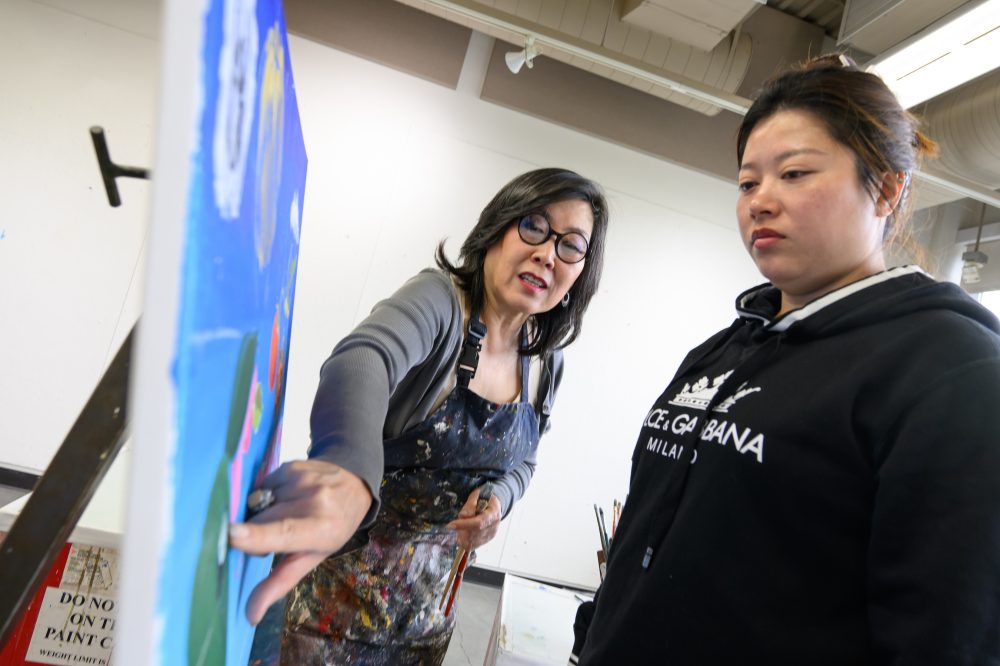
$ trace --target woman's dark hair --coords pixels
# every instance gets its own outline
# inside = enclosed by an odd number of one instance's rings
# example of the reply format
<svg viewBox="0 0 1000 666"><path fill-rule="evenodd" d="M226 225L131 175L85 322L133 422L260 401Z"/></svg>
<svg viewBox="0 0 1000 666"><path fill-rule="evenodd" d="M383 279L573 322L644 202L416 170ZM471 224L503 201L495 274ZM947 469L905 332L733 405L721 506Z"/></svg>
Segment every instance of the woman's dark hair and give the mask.
<svg viewBox="0 0 1000 666"><path fill-rule="evenodd" d="M877 75L863 71L846 55L834 54L811 59L767 81L742 121L737 138L737 158L740 166L749 136L759 123L778 112L786 110L808 111L825 124L831 136L854 153L859 182L875 197L882 196L882 178L885 173L904 173L905 182L899 201L887 220L885 240L897 238L910 214L910 176L923 155L932 156L936 154L936 144L919 130L919 120L904 109L883 81Z"/></svg>
<svg viewBox="0 0 1000 666"><path fill-rule="evenodd" d="M484 262L488 249L501 240L508 228L526 214L539 211L548 204L568 200L581 200L589 203L593 216L593 228L582 272L570 289L570 301L567 307L557 306L550 310L532 316L534 325L529 327L528 345L521 354L545 356L553 350L569 345L580 333L583 315L598 287L602 269L606 231L609 217L606 199L598 184L571 171L557 168L546 168L532 171L518 176L504 186L483 210L477 223L461 246L458 265L452 264L444 253L444 240L438 246L436 256L437 265L452 275L471 302L472 309L480 311L484 304L485 287Z"/></svg>

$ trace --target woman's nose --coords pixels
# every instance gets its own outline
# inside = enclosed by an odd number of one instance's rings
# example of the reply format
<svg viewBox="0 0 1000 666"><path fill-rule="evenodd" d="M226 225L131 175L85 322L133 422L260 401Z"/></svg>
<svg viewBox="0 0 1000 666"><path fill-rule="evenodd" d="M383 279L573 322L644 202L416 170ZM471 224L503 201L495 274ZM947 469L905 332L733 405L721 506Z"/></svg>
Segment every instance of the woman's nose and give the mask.
<svg viewBox="0 0 1000 666"><path fill-rule="evenodd" d="M748 211L752 219L757 219L761 217L774 214L777 207L777 204L769 187L762 182L754 191L749 203Z"/></svg>
<svg viewBox="0 0 1000 666"><path fill-rule="evenodd" d="M549 268L554 267L556 256L556 240L554 237L547 240L541 244L535 247L533 254L533 260Z"/></svg>

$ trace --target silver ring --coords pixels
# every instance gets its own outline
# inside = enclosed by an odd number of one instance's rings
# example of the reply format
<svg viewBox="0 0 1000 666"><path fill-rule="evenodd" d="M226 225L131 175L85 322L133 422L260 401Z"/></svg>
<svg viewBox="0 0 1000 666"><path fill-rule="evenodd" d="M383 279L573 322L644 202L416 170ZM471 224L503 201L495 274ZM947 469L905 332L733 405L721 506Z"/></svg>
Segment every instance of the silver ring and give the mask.
<svg viewBox="0 0 1000 666"><path fill-rule="evenodd" d="M249 493L247 500L247 510L252 516L265 510L274 504L276 500L274 493L270 488L262 488Z"/></svg>

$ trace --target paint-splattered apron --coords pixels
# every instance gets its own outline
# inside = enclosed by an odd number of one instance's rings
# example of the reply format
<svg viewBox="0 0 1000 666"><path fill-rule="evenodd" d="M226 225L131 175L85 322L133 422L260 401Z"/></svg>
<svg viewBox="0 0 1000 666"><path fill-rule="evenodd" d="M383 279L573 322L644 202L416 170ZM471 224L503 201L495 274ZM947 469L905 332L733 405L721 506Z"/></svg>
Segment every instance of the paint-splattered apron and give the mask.
<svg viewBox="0 0 1000 666"><path fill-rule="evenodd" d="M455 518L471 492L489 480L494 480L522 463L538 442L538 420L528 397L528 357L521 357L521 393L517 403L497 404L486 400L464 387L461 374L459 384L426 420L401 435L384 442L386 468L381 487L382 505L375 524L368 531L368 543L358 550L324 561L289 594L281 650L281 664L362 664L366 666L430 666L442 663L454 627L455 612L445 617L441 603L450 569L458 549L455 532L444 526Z"/></svg>

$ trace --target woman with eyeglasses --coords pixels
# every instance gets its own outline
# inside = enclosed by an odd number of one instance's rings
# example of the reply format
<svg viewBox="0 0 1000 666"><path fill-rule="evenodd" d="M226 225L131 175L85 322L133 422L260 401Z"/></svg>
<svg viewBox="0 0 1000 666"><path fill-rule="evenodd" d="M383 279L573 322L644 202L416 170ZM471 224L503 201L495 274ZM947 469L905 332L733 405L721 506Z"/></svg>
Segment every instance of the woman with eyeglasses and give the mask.
<svg viewBox="0 0 1000 666"><path fill-rule="evenodd" d="M524 494L534 471L539 438L546 430L562 372L562 349L576 338L600 278L608 216L607 204L599 185L571 171L549 168L519 175L496 194L461 247L458 264L451 263L439 244L436 257L440 269L423 271L382 302L338 345L323 366L312 413L310 459L281 465L264 484L277 501L247 524L233 526L229 542L246 553L288 553L251 595L246 616L256 624L269 606L289 591L282 634L282 664L440 664L454 628L448 579L460 547L470 551L492 539L513 504ZM478 492L489 482L493 494L477 514Z"/></svg>
<svg viewBox="0 0 1000 666"><path fill-rule="evenodd" d="M588 666L757 664L799 666L889 665L964 666L1000 664L1000 340L998 320L954 284L936 281L914 265L889 268L883 244L897 236L906 221L906 204L919 156L935 148L881 80L842 57L824 57L790 70L767 83L746 114L737 136L738 189L736 212L741 241L767 282L738 296L734 323L689 353L641 425L633 455L630 488L595 605L585 605L577 615L577 663Z"/></svg>

